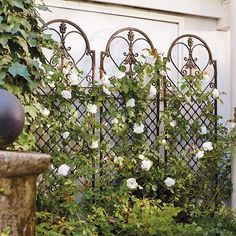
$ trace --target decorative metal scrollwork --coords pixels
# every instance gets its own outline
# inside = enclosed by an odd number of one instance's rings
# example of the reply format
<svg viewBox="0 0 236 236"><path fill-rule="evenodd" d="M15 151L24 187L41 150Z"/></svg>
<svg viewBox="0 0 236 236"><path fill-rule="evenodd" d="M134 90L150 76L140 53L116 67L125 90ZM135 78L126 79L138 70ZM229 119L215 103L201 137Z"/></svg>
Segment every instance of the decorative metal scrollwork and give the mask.
<svg viewBox="0 0 236 236"><path fill-rule="evenodd" d="M133 78L135 77L135 73L134 66L140 60L142 60L141 56L146 54L144 50L148 49L154 53L156 52L154 48L153 44L148 36L142 31L138 29L134 28L127 27L117 31L112 35L108 41L106 46L105 51L101 52L100 61L100 77L102 77L105 73L112 77L121 67L125 67L126 74ZM159 127L158 123L159 119L159 93L150 103L147 111L146 112L146 117L145 124L147 128L147 134L145 140L149 145L153 145L156 139L159 134ZM100 121L101 123L106 122L109 126L109 130L101 129L100 135L101 139L107 142L111 148L121 145L120 140L115 138L112 132L112 123L110 115L102 115L109 113L109 106L111 105L109 99L107 99L100 111L101 118ZM121 98L120 94L113 94L112 92L111 96L115 98L118 111L120 107L125 107L125 103ZM134 143L134 138L131 133L128 138L131 148L133 141Z"/></svg>
<svg viewBox="0 0 236 236"><path fill-rule="evenodd" d="M133 69L133 65L137 62L140 55L141 50L148 48L154 51L154 47L150 39L144 32L140 30L135 28L127 27L128 28L123 28L115 32L110 38L107 43L106 48L104 52L101 52L100 65L100 73L101 75L105 73L106 75L105 62L108 57L112 62L113 65L118 69L122 66L126 66L126 73L130 75L133 75L134 71ZM115 45L121 42L123 42L122 47L121 49L118 48L116 55L113 54L115 54L112 50L118 45ZM119 60L114 58L116 57L114 56L120 56ZM138 45L138 43L141 43L142 41L142 45Z"/></svg>
<svg viewBox="0 0 236 236"><path fill-rule="evenodd" d="M57 68L61 70L66 66L72 70L76 68L83 69L83 77L81 82L81 86L88 87L91 85L94 78L95 62L95 51L90 49L90 45L87 37L83 30L79 26L72 22L68 20L62 19L56 19L49 22L43 26L42 31L46 33L52 34L52 38L59 43L60 48L60 52L51 52L51 54L47 59L52 66ZM86 84L83 83L86 81Z"/></svg>
<svg viewBox="0 0 236 236"><path fill-rule="evenodd" d="M211 78L205 89L207 89L208 86L212 88L216 88L216 78L217 74L216 65L216 61L212 59L212 54L210 49L206 42L198 36L190 34L185 34L175 39L171 45L169 49L167 54L168 64L172 66L172 70L176 70L178 77L197 76L201 73L208 73ZM173 79L168 76L171 81ZM178 56L175 55L178 54Z"/></svg>
<svg viewBox="0 0 236 236"><path fill-rule="evenodd" d="M179 90L179 85L184 80L188 82L193 91L197 88L191 83L196 79L200 79L199 76L202 76L201 89L203 94L213 91L217 85L217 72L216 61L213 59L211 51L209 47L204 40L197 36L190 34L186 34L175 39L168 50L167 59L167 66L170 70L171 74L167 72L167 81L164 89L165 91L164 96L168 94L173 94L172 89ZM182 118L187 121L190 128L194 122L198 122L200 127L212 127L214 131L216 124L210 120L205 110L207 106L206 101L200 101L193 96L192 96L188 102L183 102L179 108ZM179 137L179 142L177 148L178 152L186 151L191 146L199 147L206 141L204 137L196 137L188 131L184 137ZM214 108L212 113L217 114L217 101L212 97L210 97L210 102ZM196 170L197 166L197 161L193 159L189 164L190 168ZM165 109L169 106L165 101ZM185 92L181 90L181 92L185 97Z"/></svg>

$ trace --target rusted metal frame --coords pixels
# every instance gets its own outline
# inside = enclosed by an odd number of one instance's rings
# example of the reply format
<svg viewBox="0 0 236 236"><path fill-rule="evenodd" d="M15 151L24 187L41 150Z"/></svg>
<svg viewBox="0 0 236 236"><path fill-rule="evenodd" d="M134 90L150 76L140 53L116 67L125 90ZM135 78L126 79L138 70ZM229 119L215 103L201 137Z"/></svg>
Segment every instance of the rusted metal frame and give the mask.
<svg viewBox="0 0 236 236"><path fill-rule="evenodd" d="M94 81L95 71L95 50L91 50L89 41L85 33L84 32L78 25L71 21L64 19L55 19L46 23L41 29L43 32L47 29L52 30L57 33L58 37L59 35L61 46L60 44L61 49L63 52L61 58L61 69L63 69L64 62L65 58L71 60L73 65L70 66L75 68L77 64L83 59L85 55L90 56L91 60L91 67L87 74L84 77L87 81L93 85ZM73 33L75 33L80 34L85 43L85 50L81 57L76 61L74 59L70 54L68 51L70 51L71 47L66 48L65 44L66 42L66 37ZM49 26L55 23L60 23L59 27L59 31ZM69 25L75 28L76 29L71 31L67 32L66 33L67 25ZM50 60L49 64L52 64L52 60ZM51 57L53 58L55 54Z"/></svg>
<svg viewBox="0 0 236 236"><path fill-rule="evenodd" d="M204 47L207 51L208 53L209 59L205 67L204 66L204 70L210 65L212 65L214 69L214 73L213 77L210 82L206 87L203 92L207 90L208 87L212 88L216 88L217 86L217 74L216 61L212 59L212 55L211 51L209 47L204 40L197 36L192 34L186 34L180 36L174 40L169 49L167 55L167 61L172 64L179 74L184 77L188 74L186 70L187 69L191 70L190 71L190 75L194 76L199 75L197 74L201 71L196 62L198 58L193 58L193 51L196 47L200 46ZM172 52L173 48L177 45L182 45L188 49L188 53L189 53L188 57L184 57L184 61L186 61L186 63L179 69L177 65L174 62L172 58ZM164 97L166 96L167 92L167 88L172 84L178 89L173 82L169 76L167 76L166 80L170 80L165 82L164 89ZM201 107L198 105L197 111L193 106L195 105L190 103L190 107L197 116L201 119L204 125L207 120L207 118L206 117L203 121L199 116L197 112ZM195 44L193 47L193 43L192 38L199 40L202 43ZM217 102L215 99L214 104L214 113L217 114ZM187 38L188 40L188 46L187 44L182 42L181 40ZM194 74L195 75L192 74L192 70L193 68L197 68L198 70L196 75L196 70ZM164 99L164 110L167 106L166 99ZM165 152L165 159L167 162L167 152ZM184 109L187 113L187 109L184 108ZM190 117L191 117L190 113L188 113ZM191 83L189 82L189 83L191 87ZM199 104L196 102L195 100L196 104ZM216 128L217 124L215 124Z"/></svg>
<svg viewBox="0 0 236 236"><path fill-rule="evenodd" d="M126 73L131 76L131 80L133 77L132 65L133 65L137 62L136 57L138 57L138 53L133 53L134 46L137 41L142 40L146 41L150 46L151 51L155 53L155 50L153 44L148 36L142 31L138 29L130 27L126 27L119 30L112 34L112 35L109 39L106 45L105 51L100 52L100 77L101 79L104 74L108 74L105 68L105 60L106 58L110 58L117 68L119 69L120 65L124 64L129 65L128 70ZM128 47L128 52L124 52L123 54L125 58L121 62L119 66L111 54L111 46L112 42L117 39L123 40L127 43ZM158 104L156 108L158 110L155 115L156 117L157 125L156 123L157 128L157 132L156 135L159 135L159 129L158 124L159 118L159 98L160 94L158 90L158 94L156 98L157 99L156 103ZM110 136L110 134L106 132L103 134L102 129L100 132L100 138L101 142L104 138L104 134L105 136L106 134ZM134 39L134 33L140 33L143 38ZM123 32L127 32L127 38L118 34L123 33L125 33ZM104 111L102 106L100 110L101 115ZM102 123L103 121L102 116L100 116L100 122ZM102 160L103 157L101 153L100 159ZM119 96L115 99L119 100ZM102 166L102 161L101 163L101 168ZM113 141L116 143L118 142Z"/></svg>

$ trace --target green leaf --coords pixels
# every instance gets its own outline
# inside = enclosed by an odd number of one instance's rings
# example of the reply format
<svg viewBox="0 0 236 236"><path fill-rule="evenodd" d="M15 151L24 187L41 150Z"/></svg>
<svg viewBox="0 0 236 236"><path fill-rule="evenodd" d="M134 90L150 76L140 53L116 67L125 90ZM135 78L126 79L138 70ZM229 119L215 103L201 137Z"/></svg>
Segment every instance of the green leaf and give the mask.
<svg viewBox="0 0 236 236"><path fill-rule="evenodd" d="M50 11L51 12L51 10L49 10L49 8L48 7L44 5L39 4L36 6L39 10L46 11Z"/></svg>
<svg viewBox="0 0 236 236"><path fill-rule="evenodd" d="M29 53L28 48L28 46L27 41L18 36L16 37L17 41L16 39L17 42L23 49L26 53Z"/></svg>
<svg viewBox="0 0 236 236"><path fill-rule="evenodd" d="M18 62L17 62L13 64L12 65L8 70L9 73L15 77L17 75L24 77L27 81L30 81L30 79L28 71L26 66L21 64Z"/></svg>
<svg viewBox="0 0 236 236"><path fill-rule="evenodd" d="M6 72L2 71L0 73L0 85L1 85L5 84L4 80L6 76Z"/></svg>
<svg viewBox="0 0 236 236"><path fill-rule="evenodd" d="M0 26L0 31L1 33L5 32L5 31L8 27L8 25L3 23L1 23ZM1 36L2 38L2 35Z"/></svg>
<svg viewBox="0 0 236 236"><path fill-rule="evenodd" d="M7 34L1 34L0 39L0 44L4 47L7 45L8 41L10 38L11 37Z"/></svg>
<svg viewBox="0 0 236 236"><path fill-rule="evenodd" d="M19 33L20 25L19 23L12 23L6 28L6 32L11 33L13 35L17 33L18 31Z"/></svg>
<svg viewBox="0 0 236 236"><path fill-rule="evenodd" d="M0 66L6 65L11 62L12 58L8 55L5 55L0 61Z"/></svg>
<svg viewBox="0 0 236 236"><path fill-rule="evenodd" d="M8 0L8 3L14 7L21 8L19 9L25 10L25 8L23 4L23 1L13 0Z"/></svg>
<svg viewBox="0 0 236 236"><path fill-rule="evenodd" d="M1 16L0 17L0 24L1 24L4 18Z"/></svg>
<svg viewBox="0 0 236 236"><path fill-rule="evenodd" d="M8 23L10 24L14 24L12 25L16 24L20 24L25 28L30 31L31 30L31 26L29 22L25 19L19 16L14 16L10 15L9 17L8 15Z"/></svg>
<svg viewBox="0 0 236 236"><path fill-rule="evenodd" d="M36 118L38 113L38 109L36 107L32 106L25 106L24 109L25 109L25 113L28 113L34 120Z"/></svg>

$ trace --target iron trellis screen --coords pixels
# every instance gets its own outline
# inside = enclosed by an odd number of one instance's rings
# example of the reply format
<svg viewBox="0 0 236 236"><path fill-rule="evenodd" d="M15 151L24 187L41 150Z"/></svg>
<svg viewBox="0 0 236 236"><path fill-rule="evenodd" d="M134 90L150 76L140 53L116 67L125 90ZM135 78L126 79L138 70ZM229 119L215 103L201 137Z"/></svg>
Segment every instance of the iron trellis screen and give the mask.
<svg viewBox="0 0 236 236"><path fill-rule="evenodd" d="M88 93L89 93L94 81L95 61L95 51L91 50L88 38L82 29L74 23L68 20L62 19L56 19L49 22L43 26L42 30L45 34L49 34L59 45L59 52L57 52L50 50L45 51L48 63L58 70L62 71L66 66L72 74L74 73L80 76L80 83L76 86L78 86ZM61 143L63 139L62 135L57 139L52 135L53 127L49 127L43 131L38 128L35 132L37 138L38 148L42 151L50 153L53 149L59 151L61 148ZM73 107L78 111L77 123L83 122L85 115L85 107L80 101L80 95L75 96L71 102ZM48 93L52 93L57 85L63 81L58 80L52 85L51 83L47 84L47 89L43 88L41 90L41 94L46 97ZM70 138L69 137L66 147L67 152L72 152L77 149L77 143ZM61 109L62 101L55 100L52 105L53 109L63 113ZM83 69L83 74L78 71L78 67ZM77 42L76 46L72 43L76 41ZM78 48L77 45L81 45Z"/></svg>
<svg viewBox="0 0 236 236"><path fill-rule="evenodd" d="M167 56L167 67L169 67L171 73L167 73L167 81L165 89L165 92L171 94L173 89L180 90L182 80L186 80L195 93L196 89L192 84L196 76L203 75L202 94L213 91L217 86L217 65L215 59L214 61L209 47L205 41L196 35L187 34L179 37L174 40L169 49ZM209 116L205 111L205 107L207 106L206 102L197 100L195 96L191 96L190 101L182 102L180 109L180 113L183 119L187 121L188 125L188 131L192 125L197 123L199 127L204 127L208 129L208 132L215 131L216 123L210 121ZM196 134L188 132L185 138L180 135L176 149L181 153L183 151L187 152L195 147L200 148L207 138L206 135L197 136ZM187 163L192 169L197 170L197 162L194 158ZM217 114L217 101L212 97L210 102L214 108L213 110L213 114ZM181 90L182 96L186 95L183 90ZM169 107L165 101L165 108Z"/></svg>
<svg viewBox="0 0 236 236"><path fill-rule="evenodd" d="M62 71L66 64L72 70L77 74L77 67L84 71L81 81L80 86L89 92L94 83L95 77L95 51L90 49L89 40L81 28L68 20L59 19L48 22L42 29L45 33L50 33L60 45L60 52L59 56L54 52L45 52L48 57L48 63ZM181 79L191 76L193 77L207 71L210 76L208 80L204 84L204 93L208 91L213 91L217 84L217 70L216 63L207 44L200 38L194 35L184 35L177 38L170 47L167 56L167 65L170 69L167 75L167 83L165 89L165 93L172 93L171 87L177 90L181 83ZM100 54L100 78L105 74L114 75L119 69L121 65L125 66L127 73L131 79L135 76L133 68L135 63L139 60L139 56L143 53L143 49L149 48L152 52L155 50L153 44L147 35L139 29L133 28L124 28L117 31L111 36L106 45L105 51ZM146 113L146 122L147 131L146 142L151 146L155 141L155 137L159 136L159 121L160 109L162 102L160 99L160 93L158 92L157 96L152 100ZM210 121L204 111L205 102L197 102L193 96L190 103L181 103L181 114L183 118L189 122L189 127L195 121L199 121L199 126L209 126ZM62 137L56 140L50 134L53 128L49 127L44 131L37 129L35 133L37 140L39 149L44 152L51 153L52 149L59 148L62 141ZM109 113L109 96L107 102L102 105L98 119L102 122L108 123L108 129L100 129L100 139L109 143L111 148L121 145L118 140L112 136L111 129L111 117L103 115ZM187 138L179 140L177 148L178 152L185 151L195 143L199 148L205 140L204 138L197 138L189 134ZM78 112L77 122L83 122L85 113L85 109L78 96L73 99L72 104ZM76 150L76 143L71 143L69 139L66 148L69 153ZM117 109L125 105L120 100L119 94L111 94L116 100ZM192 169L196 169L197 163L193 158L188 164ZM211 102L214 107L214 114L217 114L217 106L216 101L212 98ZM54 105L59 112L60 110L60 101L55 101ZM76 40L78 40L74 49L69 45ZM132 135L129 135L130 145L134 141ZM49 83L48 87L52 92L54 88ZM41 93L46 95L45 90L42 88ZM205 64L202 64L202 59L205 59ZM214 130L215 124L210 124ZM164 103L164 110L168 104ZM60 81L55 82L60 84ZM197 52L199 48L200 52Z"/></svg>
<svg viewBox="0 0 236 236"><path fill-rule="evenodd" d="M124 28L117 31L111 36L106 45L105 51L101 52L100 61L100 79L104 74L108 74L110 76L114 75L122 66L125 67L125 72L131 80L135 80L135 74L134 67L137 62L139 62L141 55L144 54L144 50L149 49L154 53L155 50L153 44L148 36L142 31L137 28ZM159 135L159 127L158 123L159 119L159 91L156 97L151 101L146 112L146 116L145 127L147 127L147 132L146 141L150 146L155 142L155 138ZM108 124L108 129L101 129L100 134L101 140L106 141L114 152L117 147L122 150L122 144L120 139L115 138L111 131L112 131L112 122L111 117L109 113L109 107L110 105L109 96L100 111L100 122ZM113 93L110 95L115 98L117 110L120 110L120 108L124 108L125 104L121 99L120 94ZM128 140L130 145L130 149L134 141L133 137L132 132L128 135Z"/></svg>

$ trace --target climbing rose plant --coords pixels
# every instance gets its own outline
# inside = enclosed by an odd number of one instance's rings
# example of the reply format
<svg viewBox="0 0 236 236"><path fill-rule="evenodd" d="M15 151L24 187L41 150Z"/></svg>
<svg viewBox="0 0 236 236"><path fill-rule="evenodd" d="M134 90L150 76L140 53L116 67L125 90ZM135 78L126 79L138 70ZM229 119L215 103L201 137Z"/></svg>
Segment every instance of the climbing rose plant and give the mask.
<svg viewBox="0 0 236 236"><path fill-rule="evenodd" d="M211 235L219 231L229 235L233 235L234 219L230 217L230 212L222 201L229 198L230 190L230 180L228 175L230 164L230 151L233 135L219 121L219 117L215 115L212 99L220 101L220 92L215 89L211 92L202 93L202 86L205 74L200 74L196 77L184 77L180 88L172 87L170 93L162 91L167 82L166 75L166 61L157 53L153 53L147 50L148 54L135 64L133 68L135 73L131 76L125 72L126 68L121 66L119 72L110 77L104 74L100 80L96 81L89 92L77 85L83 74L79 69L76 77L71 70L53 72L52 77L60 80L51 93L47 94L42 101L51 114L48 119L41 123L43 130L50 126L52 130L55 140L62 139L54 148L52 142L53 167L43 178L39 185L38 205L40 212L38 216L39 221L38 230L38 236L46 230L44 223L50 221L49 229L60 234L77 235L203 235L207 233ZM160 112L159 126L164 127L151 146L146 143L147 134L146 112L151 103L156 99L160 92L160 96L167 104L166 109ZM208 116L209 126L201 126L198 120L189 125L180 112L180 104L185 103L191 103L191 99L205 102L205 109L202 116ZM180 139L188 139L191 135L196 141L187 150L180 152L176 148ZM78 111L70 104L77 98L85 111L84 119L78 119ZM120 140L112 146L109 137L100 138L100 129L111 132L113 138ZM99 110L106 104L107 109L100 114L102 118L109 117L109 123L99 121ZM213 216L209 229L202 223L201 218L208 220ZM197 171L188 167L193 159L197 164ZM56 100L60 100L60 108L64 112L58 112L58 107L54 106ZM68 153L68 143L74 143L74 149ZM122 105L117 109L117 97ZM222 221L222 226L217 226L216 221ZM199 146L197 139L205 140ZM72 77L76 85L71 83ZM163 157L165 152L167 161Z"/></svg>
<svg viewBox="0 0 236 236"><path fill-rule="evenodd" d="M172 93L162 93L166 83L166 63L158 53L151 53L138 59L133 69L135 73L132 78L125 72L125 68L121 67L119 72L110 77L104 75L89 91L79 86L83 73L78 67L75 74L71 69L69 62L61 67L59 60L61 53L57 44L41 32L38 23L40 19L33 1L0 0L0 53L2 57L0 65L0 86L17 95L25 107L26 121L24 132L10 149L42 151L49 152L53 159L53 164L45 175L38 180L37 215L37 235L199 235L235 235L235 221L232 214L221 200L229 198L230 186L228 171L230 164L230 147L235 138L235 130L231 134L219 121L219 117L213 114L212 98L220 101L220 93L216 88L213 92L201 93L202 82L207 77L204 73L195 78L184 78L180 89L172 88ZM159 93L168 106L160 113L159 126L164 128L151 146L146 143L147 130L146 119L146 112L151 101L156 99ZM201 127L196 121L190 128L179 112L179 105L184 102L191 102L191 99L205 100L207 105L205 112L210 120L209 126ZM187 152L176 152L176 146L180 138L187 139L186 135L192 135L196 140L203 135L205 142L200 145L194 143ZM119 142L113 146L109 146L109 140L100 138L100 129L110 129ZM42 48L52 49L58 56L54 58L53 65L60 65L54 68L48 64L42 52ZM102 106L109 101L110 106L103 115L110 117L111 129L108 124L99 122L99 112ZM193 160L197 162L198 172L191 170L187 164L187 160ZM78 117L78 110L73 104L80 104L85 113L85 118ZM118 94L123 105L119 110L115 102ZM37 141L40 137L46 141L46 145ZM3 234L10 234L10 229L4 230ZM188 83L189 79L193 80L190 87ZM214 122L219 122L215 130ZM167 161L162 156L165 152Z"/></svg>

